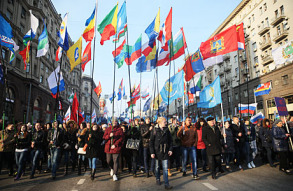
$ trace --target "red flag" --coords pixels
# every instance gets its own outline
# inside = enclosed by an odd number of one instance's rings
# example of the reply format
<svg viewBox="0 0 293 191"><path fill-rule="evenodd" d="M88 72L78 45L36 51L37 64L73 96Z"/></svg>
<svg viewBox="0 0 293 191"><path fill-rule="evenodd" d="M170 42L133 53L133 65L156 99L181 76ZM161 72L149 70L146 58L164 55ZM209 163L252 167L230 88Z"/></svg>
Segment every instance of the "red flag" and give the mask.
<svg viewBox="0 0 293 191"><path fill-rule="evenodd" d="M84 73L85 66L91 59L91 40L86 47L83 53L82 60L82 64L81 66Z"/></svg>
<svg viewBox="0 0 293 191"><path fill-rule="evenodd" d="M122 51L124 46L126 42L125 38L121 45L117 48L116 47L116 56L118 56L121 52ZM112 51L113 56L115 59L115 49L114 51Z"/></svg>
<svg viewBox="0 0 293 191"><path fill-rule="evenodd" d="M167 51L168 50L167 46L168 48L168 42L171 38L172 32L172 6L161 29L158 36L158 40L162 43L162 48Z"/></svg>
<svg viewBox="0 0 293 191"><path fill-rule="evenodd" d="M96 93L98 97L99 97L102 92L102 89L100 81L99 84L94 90Z"/></svg>
<svg viewBox="0 0 293 191"><path fill-rule="evenodd" d="M208 60L206 59L212 60L217 57L217 56L226 54L237 50L238 49L237 40L236 25L233 25L224 31L214 36L208 40L204 42L202 42L200 46L200 50L204 60ZM216 63L212 62L206 61L207 64L204 65L209 66L210 66Z"/></svg>
<svg viewBox="0 0 293 191"><path fill-rule="evenodd" d="M59 110L62 110L63 109L61 101L59 101Z"/></svg>
<svg viewBox="0 0 293 191"><path fill-rule="evenodd" d="M77 114L79 113L78 111L78 107L79 105L76 93L75 92L72 104L72 107L70 119L76 121L77 123Z"/></svg>
<svg viewBox="0 0 293 191"><path fill-rule="evenodd" d="M132 98L133 98L137 97L140 93L140 83L136 88L132 94Z"/></svg>
<svg viewBox="0 0 293 191"><path fill-rule="evenodd" d="M185 64L183 68L185 75L185 81L190 81L192 78L196 73L193 71L191 63L191 59L189 56L186 60Z"/></svg>
<svg viewBox="0 0 293 191"><path fill-rule="evenodd" d="M80 125L84 120L84 118L82 114L80 109L79 108L78 117L78 125Z"/></svg>
<svg viewBox="0 0 293 191"><path fill-rule="evenodd" d="M237 37L238 47L239 50L245 49L245 43L244 32L243 23L242 23L236 26Z"/></svg>
<svg viewBox="0 0 293 191"><path fill-rule="evenodd" d="M24 64L24 70L26 70L27 64L29 61L29 56L30 44L30 40L27 44L26 48L18 53L22 56Z"/></svg>
<svg viewBox="0 0 293 191"><path fill-rule="evenodd" d="M59 46L56 52L56 55L55 60L58 61L59 61L60 57L61 59L62 52L62 48Z"/></svg>
<svg viewBox="0 0 293 191"><path fill-rule="evenodd" d="M188 92L188 96L189 104L195 103L194 102L194 98L193 94L192 94Z"/></svg>

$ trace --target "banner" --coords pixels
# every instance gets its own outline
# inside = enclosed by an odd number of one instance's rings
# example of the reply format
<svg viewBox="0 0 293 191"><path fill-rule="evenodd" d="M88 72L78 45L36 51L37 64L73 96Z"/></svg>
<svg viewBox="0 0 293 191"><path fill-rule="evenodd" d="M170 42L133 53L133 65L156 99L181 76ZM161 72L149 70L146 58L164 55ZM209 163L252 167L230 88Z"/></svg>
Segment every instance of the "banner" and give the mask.
<svg viewBox="0 0 293 191"><path fill-rule="evenodd" d="M279 116L286 116L288 115L288 111L286 106L286 102L284 98L277 97L273 98L275 99L275 103L278 111Z"/></svg>

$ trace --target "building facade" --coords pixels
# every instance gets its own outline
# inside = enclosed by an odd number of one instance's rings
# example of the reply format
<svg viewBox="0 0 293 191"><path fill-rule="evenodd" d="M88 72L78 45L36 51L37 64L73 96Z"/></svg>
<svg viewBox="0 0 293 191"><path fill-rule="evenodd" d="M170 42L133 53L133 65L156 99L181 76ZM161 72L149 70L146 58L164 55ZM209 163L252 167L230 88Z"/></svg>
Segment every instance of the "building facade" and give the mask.
<svg viewBox="0 0 293 191"><path fill-rule="evenodd" d="M67 99L72 92L76 92L78 96L80 91L79 81L76 76L80 76L81 70L77 66L70 74L70 63L64 51L59 63L55 61L55 54L58 47L57 43L59 39L57 32L59 31L62 18L57 12L51 0L4 0L0 2L0 12L6 21L10 23L14 35L13 39L19 47L19 51L24 50L23 39L24 35L30 30L30 16L29 9L39 20L39 25L36 36L32 41L31 46L30 59L30 63L25 72L24 67L24 63L17 50L13 63L9 64L10 51L2 46L2 56L4 60L4 66L7 67L7 83L6 94L1 94L0 101L5 100L5 103L0 105L0 114L4 110L6 114L6 118L9 122L16 121L33 121L50 122L54 117L54 115L58 109L58 102L51 95L51 91L48 85L47 78L60 63L61 70L65 83L65 91L61 91L61 102L62 106L61 115L65 112L70 104ZM38 58L36 57L37 51L38 39L43 30L43 18L47 27L49 42L49 50L46 55ZM0 85L1 92L4 92L4 86ZM69 36L69 44L72 45L73 43ZM28 95L31 83L31 96Z"/></svg>

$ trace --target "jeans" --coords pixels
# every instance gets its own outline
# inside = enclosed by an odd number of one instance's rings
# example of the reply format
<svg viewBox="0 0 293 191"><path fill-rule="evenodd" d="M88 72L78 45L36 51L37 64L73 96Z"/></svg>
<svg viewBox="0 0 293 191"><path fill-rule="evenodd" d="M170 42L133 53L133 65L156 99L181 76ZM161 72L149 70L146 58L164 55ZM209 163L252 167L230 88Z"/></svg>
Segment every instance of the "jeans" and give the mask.
<svg viewBox="0 0 293 191"><path fill-rule="evenodd" d="M96 169L96 162L97 158L88 158L89 163L89 167L92 169Z"/></svg>
<svg viewBox="0 0 293 191"><path fill-rule="evenodd" d="M176 164L176 168L179 168L180 166L180 160L181 150L180 146L175 146L177 147L173 147L173 153L170 157L169 163L169 167L167 168L171 169L174 162L175 160Z"/></svg>
<svg viewBox="0 0 293 191"><path fill-rule="evenodd" d="M252 160L255 159L256 156L258 152L257 147L256 141L255 140L250 142L250 147L252 151Z"/></svg>
<svg viewBox="0 0 293 191"><path fill-rule="evenodd" d="M169 185L168 176L168 160L161 160L162 164L163 172L163 177L165 184L165 186L168 186ZM160 168L159 161L161 161L156 159L155 162L155 167L156 179L159 180L160 180Z"/></svg>
<svg viewBox="0 0 293 191"><path fill-rule="evenodd" d="M265 147L268 161L269 161L270 166L273 166L272 152L272 149L269 147Z"/></svg>
<svg viewBox="0 0 293 191"><path fill-rule="evenodd" d="M149 166L148 168L149 164L149 160L151 160L150 172L151 171L155 170L154 169L155 159L154 159L150 157L150 153L149 148L143 148L144 163L145 171L147 174L149 171Z"/></svg>
<svg viewBox="0 0 293 191"><path fill-rule="evenodd" d="M203 165L203 169L206 169L207 165L207 156L206 149L197 149L198 152L200 152L201 157Z"/></svg>
<svg viewBox="0 0 293 191"><path fill-rule="evenodd" d="M75 164L77 153L78 152L74 149L70 149L72 150L64 150L64 160L65 164L69 162L69 152L70 154L70 158L73 164L74 162Z"/></svg>
<svg viewBox="0 0 293 191"><path fill-rule="evenodd" d="M234 157L234 153L226 153L224 154L225 160L226 167L227 165L228 167L231 161L232 161Z"/></svg>
<svg viewBox="0 0 293 191"><path fill-rule="evenodd" d="M244 146L245 152L244 151L245 154L245 158L247 163L250 163L253 159L252 158L252 154L250 146L250 143L249 142L245 142L245 148Z"/></svg>
<svg viewBox="0 0 293 191"><path fill-rule="evenodd" d="M193 173L193 175L196 175L197 174L197 170L196 155L196 149L193 145L192 147L182 147L182 171L185 172L186 172L186 165L188 157L188 153L190 157L191 158Z"/></svg>
<svg viewBox="0 0 293 191"><path fill-rule="evenodd" d="M130 151L132 152L132 160L131 158L132 162L133 174L136 174L137 170L137 164L139 156L139 151L135 150Z"/></svg>
<svg viewBox="0 0 293 191"><path fill-rule="evenodd" d="M31 175L33 176L35 174L35 170L39 164L40 154L41 156L41 150L32 150L31 152L32 168Z"/></svg>
<svg viewBox="0 0 293 191"><path fill-rule="evenodd" d="M21 175L23 171L24 166L26 161L28 151L24 151L22 152L15 152L15 155L16 163L18 167L17 173L17 177L21 177Z"/></svg>
<svg viewBox="0 0 293 191"><path fill-rule="evenodd" d="M85 161L85 155L81 154L79 154L78 157L78 159L82 159L80 160Z"/></svg>
<svg viewBox="0 0 293 191"><path fill-rule="evenodd" d="M50 151L51 156L52 170L52 176L54 177L56 176L56 172L59 166L59 159L61 151L61 148L53 147L55 148L51 148Z"/></svg>
<svg viewBox="0 0 293 191"><path fill-rule="evenodd" d="M50 169L52 168L51 157L50 153L49 155L48 153L47 160L47 168Z"/></svg>

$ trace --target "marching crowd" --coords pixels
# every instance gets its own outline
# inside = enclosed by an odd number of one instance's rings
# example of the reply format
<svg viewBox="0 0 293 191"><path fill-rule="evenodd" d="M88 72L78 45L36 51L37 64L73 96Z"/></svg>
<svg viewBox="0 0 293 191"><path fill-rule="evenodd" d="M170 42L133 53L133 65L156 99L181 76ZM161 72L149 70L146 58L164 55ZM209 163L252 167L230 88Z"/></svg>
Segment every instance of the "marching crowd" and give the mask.
<svg viewBox="0 0 293 191"><path fill-rule="evenodd" d="M165 117L159 117L155 123L151 122L150 118L142 119L136 119L129 124L125 122L119 124L117 119L113 119L113 124L92 124L83 122L79 125L71 120L66 123L60 124L56 121L42 125L39 121L33 125L20 123L14 124L4 124L5 128L0 133L0 173L5 163L9 169L9 176L14 176L14 181L18 180L27 173L27 169L30 169L30 179L34 178L36 173L51 173L53 181L60 166L64 167L64 177L69 173L68 167L71 166L71 171L80 175L89 169L91 180L95 178L97 161L99 160L103 168L109 168L113 181L118 181L118 172L126 168L136 178L138 170L145 173L146 177L156 176L156 184L161 185L160 173L162 169L165 189L173 189L168 180L168 176L172 176L172 170L181 171L183 176L187 176L187 169L190 165L193 180L200 179L198 172L198 166L202 166L202 171L206 172L210 171L213 179L217 178L218 173L230 172L237 169L242 171L244 167L250 169L256 167L254 160L258 154L263 163L268 163L273 169L279 161L279 170L291 175L290 169L293 164L292 138L293 134L293 115L286 122L284 116L274 121L267 119L260 120L255 124L251 124L248 118L241 120L237 117L233 117L231 121L226 121L222 124L215 121L214 117L200 118L194 125L190 117L186 118L184 122L180 123L174 117L168 126ZM1 128L4 121L0 120ZM47 167L44 171L42 166ZM15 163L17 168L15 172Z"/></svg>

